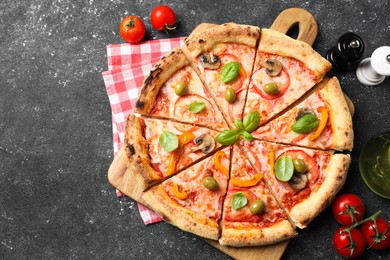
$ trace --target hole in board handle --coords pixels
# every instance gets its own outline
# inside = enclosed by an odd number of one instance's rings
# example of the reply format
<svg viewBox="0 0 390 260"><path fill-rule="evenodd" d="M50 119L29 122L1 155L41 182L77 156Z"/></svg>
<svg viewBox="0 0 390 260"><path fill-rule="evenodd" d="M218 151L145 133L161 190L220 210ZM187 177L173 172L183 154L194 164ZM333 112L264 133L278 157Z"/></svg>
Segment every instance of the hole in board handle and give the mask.
<svg viewBox="0 0 390 260"><path fill-rule="evenodd" d="M295 22L297 23L293 24L287 32L286 35L294 39L298 39L297 38L299 34L299 22Z"/></svg>

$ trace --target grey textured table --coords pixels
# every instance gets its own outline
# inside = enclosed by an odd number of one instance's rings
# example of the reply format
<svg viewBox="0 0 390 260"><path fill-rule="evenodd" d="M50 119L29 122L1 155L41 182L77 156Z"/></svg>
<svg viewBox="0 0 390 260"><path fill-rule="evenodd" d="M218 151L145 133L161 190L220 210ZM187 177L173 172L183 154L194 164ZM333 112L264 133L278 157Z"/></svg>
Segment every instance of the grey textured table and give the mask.
<svg viewBox="0 0 390 260"><path fill-rule="evenodd" d="M135 202L127 198L116 198L114 189L108 183L106 174L113 157L111 112L101 73L107 69L105 48L107 44L123 42L118 34L118 26L122 17L132 13L143 18L148 32L146 39L186 36L201 22L221 23L230 21L268 27L281 11L290 7L303 7L314 15L319 25L319 32L314 48L323 55L333 46L340 35L348 31L355 32L365 39L367 45L365 57L370 56L377 47L390 44L390 5L387 0L373 1L255 1L184 1L176 0L168 3L177 12L178 29L169 36L152 30L148 16L153 7L167 1L73 1L67 0L49 1L37 0L27 1L3 0L0 4L0 92L0 259L86 259L90 258L103 259L166 259L170 258L223 259L229 258L193 235L181 231L165 223L144 226L137 210ZM355 147L352 153L352 163L343 192L357 193L366 202L368 214L383 209L382 216L390 220L390 200L380 198L365 186L359 174L358 159L362 146L371 136L390 129L390 77L377 87L362 86L353 73L338 75L344 90L357 107L354 119ZM328 209L290 242L283 259L319 258L339 258L332 247L331 238L338 225L333 219ZM364 256L372 259L389 257L389 251L381 253L369 251Z"/></svg>

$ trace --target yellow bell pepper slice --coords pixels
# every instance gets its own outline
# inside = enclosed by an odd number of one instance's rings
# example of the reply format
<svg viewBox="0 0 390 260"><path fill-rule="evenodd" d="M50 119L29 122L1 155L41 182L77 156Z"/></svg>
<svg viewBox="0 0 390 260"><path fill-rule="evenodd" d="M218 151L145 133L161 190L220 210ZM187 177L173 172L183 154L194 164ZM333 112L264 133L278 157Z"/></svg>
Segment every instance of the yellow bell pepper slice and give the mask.
<svg viewBox="0 0 390 260"><path fill-rule="evenodd" d="M239 73L244 80L247 76L246 72L242 65L240 65L240 68Z"/></svg>
<svg viewBox="0 0 390 260"><path fill-rule="evenodd" d="M257 173L250 179L246 180L236 179L232 178L231 181L232 184L236 186L243 187L250 187L255 185L262 179L263 175L264 174Z"/></svg>
<svg viewBox="0 0 390 260"><path fill-rule="evenodd" d="M213 159L214 163L218 170L222 172L226 177L226 178L230 178L229 177L228 169L224 166L223 166L221 162L225 155L226 154L222 151L217 151L219 152L215 153Z"/></svg>
<svg viewBox="0 0 390 260"><path fill-rule="evenodd" d="M185 200L184 199L188 198L188 194L184 191L180 191L178 186L177 183L174 183L172 187L172 191L175 196L176 197L181 200Z"/></svg>
<svg viewBox="0 0 390 260"><path fill-rule="evenodd" d="M313 134L308 137L310 141L313 141L319 137L323 131L327 123L329 115L328 116L328 112L326 108L327 107L319 107L317 110L321 115L320 121L318 126L316 130Z"/></svg>
<svg viewBox="0 0 390 260"><path fill-rule="evenodd" d="M289 127L286 127L285 131L282 133L287 134L291 131L291 125L293 125L296 119L296 111L299 109L295 108L294 107L294 112L293 112L283 121L286 121L285 125L283 122L282 126L286 125Z"/></svg>
<svg viewBox="0 0 390 260"><path fill-rule="evenodd" d="M192 141L195 137L195 135L191 132L185 132L178 136L179 144L178 148L171 152L168 159L168 163L167 176L169 176L173 174L175 170L176 166L176 163L180 156L184 145L187 144Z"/></svg>
<svg viewBox="0 0 390 260"><path fill-rule="evenodd" d="M192 141L195 137L195 135L191 132L185 132L180 135L179 135L178 139L179 141L179 145L183 146L183 145L187 144Z"/></svg>
<svg viewBox="0 0 390 260"><path fill-rule="evenodd" d="M270 170L272 175L274 176L275 175L274 171L275 157L275 153L272 151L270 151L268 155L269 159Z"/></svg>
<svg viewBox="0 0 390 260"><path fill-rule="evenodd" d="M169 176L173 174L175 170L176 166L177 157L177 153L174 151L169 155L168 162L167 176Z"/></svg>

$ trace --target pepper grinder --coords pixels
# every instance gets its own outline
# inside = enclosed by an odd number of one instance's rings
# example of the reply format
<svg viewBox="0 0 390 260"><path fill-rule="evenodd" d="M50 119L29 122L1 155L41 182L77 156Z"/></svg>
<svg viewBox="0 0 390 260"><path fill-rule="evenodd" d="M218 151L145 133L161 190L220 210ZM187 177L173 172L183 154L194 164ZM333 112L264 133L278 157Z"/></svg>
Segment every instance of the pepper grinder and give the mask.
<svg viewBox="0 0 390 260"><path fill-rule="evenodd" d="M379 84L384 81L385 77L390 75L390 46L383 46L376 49L373 53L371 58L367 58L361 61L358 66L356 70L356 74L360 82L366 85L370 86L374 86Z"/></svg>
<svg viewBox="0 0 390 260"><path fill-rule="evenodd" d="M346 73L351 70L357 61L360 60L363 55L365 49L365 45L363 39L359 36L351 32L349 32L342 35L337 41L337 45L331 48L326 54L326 58L331 62L332 66L332 70L339 73Z"/></svg>

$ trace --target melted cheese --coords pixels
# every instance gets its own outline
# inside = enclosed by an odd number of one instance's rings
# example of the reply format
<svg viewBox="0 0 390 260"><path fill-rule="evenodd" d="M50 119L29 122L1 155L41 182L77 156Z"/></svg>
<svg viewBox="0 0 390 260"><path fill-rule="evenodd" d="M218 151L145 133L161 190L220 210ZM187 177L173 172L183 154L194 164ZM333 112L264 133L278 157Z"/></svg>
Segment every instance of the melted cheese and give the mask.
<svg viewBox="0 0 390 260"><path fill-rule="evenodd" d="M309 149L278 144L274 144L258 141L251 142L242 142L243 146L253 150L261 164L266 165L268 159L266 155L271 147L275 154L275 158L277 158L285 153L285 152L294 150L303 152L312 158L316 167L318 168L318 176L313 180L314 177L309 173L307 175L309 182L306 188L300 191L294 190L288 183L277 180L275 175L271 174L269 167L263 167L264 178L265 182L269 185L276 196L286 209L290 210L293 207L309 196L311 191L318 189L318 188L324 180L326 176L326 171L327 165L330 159L331 153L329 152Z"/></svg>
<svg viewBox="0 0 390 260"><path fill-rule="evenodd" d="M244 45L232 44L221 44L217 49L213 50L213 53L221 56L221 66L218 70L205 69L201 66L199 58L195 60L199 69L204 78L207 85L211 89L211 94L226 116L230 124L233 125L235 118L241 118L241 114L244 106L244 100L246 96L247 89L250 79L249 75L251 74L255 52L255 49ZM236 60L231 57L223 57L223 55L229 56L231 53L243 67L247 75L245 79L241 80L240 78L230 83L222 83L220 80L220 70L224 63ZM224 97L224 93L227 87L232 87L238 92L234 104L229 104Z"/></svg>
<svg viewBox="0 0 390 260"><path fill-rule="evenodd" d="M191 211L204 215L218 221L221 216L222 204L222 200L226 192L227 182L226 176L219 170L218 170L213 161L213 157L212 156L181 172L163 183L166 192L177 204ZM213 191L206 188L203 184L203 179L208 176L214 177L218 184L218 189ZM182 190L188 194L187 198L183 200L176 198L172 191L172 185L177 184ZM224 149L225 156L222 160L221 163L224 167L229 168L229 148Z"/></svg>
<svg viewBox="0 0 390 260"><path fill-rule="evenodd" d="M221 113L217 108L213 100L209 95L200 79L194 70L189 65L177 71L169 80L167 80L161 88L154 107L151 113L151 115L164 118L173 118L179 121L190 123L197 123L209 126L219 130L223 130L227 128L227 125L224 120L220 120L223 118ZM188 105L194 101L203 102L206 107L201 113L192 113L188 111ZM188 95L179 96L175 94L174 87L180 81L184 81L187 85Z"/></svg>
<svg viewBox="0 0 390 260"><path fill-rule="evenodd" d="M307 134L302 134L296 133L291 130L291 125L296 122L296 118L298 113L300 109L308 109L314 112L319 119L321 116L317 109L320 107L325 107L327 106L320 94L320 92L315 92L307 99L294 108L290 110L286 113L279 117L262 126L252 133L254 137L261 137L269 141L275 141L285 143L289 143L298 145L303 146L308 146L315 147L323 149L329 149L332 143L332 131L331 120L328 119L327 125L322 133L319 138L314 141L310 141Z"/></svg>
<svg viewBox="0 0 390 260"><path fill-rule="evenodd" d="M234 222L238 222L245 225L246 222L248 225L260 227L265 227L279 222L286 219L286 216L262 181L251 187L243 188L234 186L230 182L229 190L224 203L224 223L225 227L234 226ZM231 178L249 179L247 178L255 173L256 173L246 158L242 153L237 146L234 146L232 161ZM234 210L232 207L232 195L238 192L241 192L247 197L248 201L247 205L239 209ZM257 215L250 212L250 203L257 199L262 200L265 205L263 212Z"/></svg>
<svg viewBox="0 0 390 260"><path fill-rule="evenodd" d="M262 97L254 90L254 82L251 82L248 91L247 106L246 104L244 115L256 110L262 115L261 119L261 123L265 122L299 98L316 84L318 80L314 78L311 72L303 66L303 64L296 60L291 58L284 57L262 53L258 53L257 61L260 59L264 61L268 59L278 59L282 64L282 65L287 71L290 77L290 85L283 95L275 99L269 100ZM260 65L256 61L254 71L261 69ZM253 100L260 100L260 103L254 103Z"/></svg>
<svg viewBox="0 0 390 260"><path fill-rule="evenodd" d="M183 133L178 129L184 129L189 126L186 125L169 121L144 118L145 126L145 138L148 144L150 158L153 166L158 168L158 169L163 175L165 177L168 175L166 174L168 167L168 160L170 153L163 150L159 143L159 136L163 130L169 131L179 135ZM197 151L192 151L191 147L195 146L195 142L190 142L183 147L183 152L176 164L176 171L205 156L206 155L199 150ZM192 131L195 136L195 138L205 133L209 134L215 138L218 134L218 132L207 128L197 127ZM217 142L216 148L220 146Z"/></svg>

